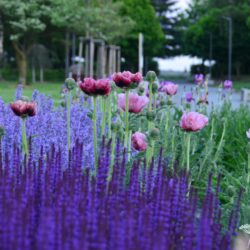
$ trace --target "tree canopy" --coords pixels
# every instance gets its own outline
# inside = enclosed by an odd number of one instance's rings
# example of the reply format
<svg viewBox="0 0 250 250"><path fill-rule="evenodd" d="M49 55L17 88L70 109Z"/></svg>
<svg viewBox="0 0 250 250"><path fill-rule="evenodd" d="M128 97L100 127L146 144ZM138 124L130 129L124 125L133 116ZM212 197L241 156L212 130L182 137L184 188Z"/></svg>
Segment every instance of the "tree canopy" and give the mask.
<svg viewBox="0 0 250 250"><path fill-rule="evenodd" d="M246 0L232 1L229 2L225 0L219 1L211 0L205 1L199 0L195 0L188 11L186 21L186 29L183 35L183 45L182 43L183 52L188 55L197 56L205 60L209 59L210 36L212 33L213 41L213 58L216 62L216 66L217 74L221 75L225 74L227 68L228 52L228 24L226 17L232 18L233 28L233 71L239 76L240 74L249 71L248 67L246 67L250 61L250 49L249 45L250 39L250 35L248 23L249 19L250 7Z"/></svg>

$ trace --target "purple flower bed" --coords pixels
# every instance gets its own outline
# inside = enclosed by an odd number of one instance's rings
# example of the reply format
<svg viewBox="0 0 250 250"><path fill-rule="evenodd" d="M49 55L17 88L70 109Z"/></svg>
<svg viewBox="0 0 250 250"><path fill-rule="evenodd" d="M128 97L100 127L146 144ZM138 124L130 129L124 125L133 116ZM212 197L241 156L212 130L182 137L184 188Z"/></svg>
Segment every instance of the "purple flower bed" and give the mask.
<svg viewBox="0 0 250 250"><path fill-rule="evenodd" d="M5 250L20 249L47 249L101 249L135 249L139 250L164 249L231 249L231 241L236 229L240 197L232 211L228 228L223 228L220 221L221 213L219 197L220 176L214 192L211 183L211 177L208 181L206 194L203 200L198 199L197 191L189 186L189 177L184 173L178 174L176 170L174 175L168 177L166 162L162 157L152 163L148 169L143 162L135 161L129 174L126 167L126 157L121 151L120 143L116 143L116 152L115 163L112 174L110 170L110 143L106 146L102 143L97 172L95 177L88 168L83 169L83 153L88 145L77 140L68 160L68 168L64 170L64 151L54 146L47 152L40 146L38 160L33 160L32 156L24 164L20 149L12 145L12 152L6 151L1 155L0 178L0 248ZM33 149L39 147L32 144L30 154L34 153Z"/></svg>

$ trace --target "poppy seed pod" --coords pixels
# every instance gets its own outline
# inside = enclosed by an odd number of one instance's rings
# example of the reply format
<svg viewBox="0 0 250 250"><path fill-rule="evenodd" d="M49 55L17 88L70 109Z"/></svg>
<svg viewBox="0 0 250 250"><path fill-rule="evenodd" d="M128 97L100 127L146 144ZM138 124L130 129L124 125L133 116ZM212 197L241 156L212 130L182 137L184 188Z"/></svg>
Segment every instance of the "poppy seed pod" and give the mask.
<svg viewBox="0 0 250 250"><path fill-rule="evenodd" d="M152 82L156 81L157 77L155 72L153 71L148 71L146 75L146 80L152 83Z"/></svg>

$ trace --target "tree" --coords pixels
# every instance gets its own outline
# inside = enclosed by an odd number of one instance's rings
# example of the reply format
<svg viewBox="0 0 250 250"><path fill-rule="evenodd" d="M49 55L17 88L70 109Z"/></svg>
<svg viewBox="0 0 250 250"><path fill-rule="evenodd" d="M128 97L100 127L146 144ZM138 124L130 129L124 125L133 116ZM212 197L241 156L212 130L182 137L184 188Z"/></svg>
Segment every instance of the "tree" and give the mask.
<svg viewBox="0 0 250 250"><path fill-rule="evenodd" d="M58 32L63 33L68 30L76 33L82 36L86 35L104 39L109 42L115 41L124 37L133 25L133 21L126 16L120 16L119 13L123 3L114 3L111 1L90 1L88 5L82 0L18 0L0 0L0 16L2 16L4 28L6 31L6 37L9 37L15 51L17 64L19 72L19 82L26 84L27 79L28 61L28 55L34 44L40 44L43 39L41 35L47 36L47 31L52 25L55 32L49 40L50 41L54 38L53 35L58 37ZM124 23L128 24L124 27L123 27Z"/></svg>
<svg viewBox="0 0 250 250"><path fill-rule="evenodd" d="M224 18L225 17L231 17L233 21L233 71L239 77L242 72L249 72L249 69L245 66L250 63L250 49L249 45L250 39L250 31L247 25L247 21L250 11L250 6L246 0L229 1L227 0L217 1L213 0L205 1L199 1L195 0L188 11L187 28L184 33L182 46L185 54L201 57L204 61L209 59L209 38L210 34L213 34L213 58L216 62L216 73L222 77L227 72L228 48L228 24Z"/></svg>
<svg viewBox="0 0 250 250"><path fill-rule="evenodd" d="M15 51L17 64L19 72L19 82L25 84L27 77L27 55L32 45L35 41L37 33L44 31L46 27L45 21L48 11L48 6L47 1L37 0L27 0L23 1L9 0L0 0L0 15L2 16L3 24L4 28L8 34L13 46Z"/></svg>
<svg viewBox="0 0 250 250"><path fill-rule="evenodd" d="M128 69L132 71L138 71L138 34L141 32L144 36L144 53L146 61L145 63L151 63L153 58L159 56L163 53L164 35L159 21L157 18L156 13L150 1L151 0L119 0L124 3L124 7L123 7L121 12L122 16L127 16L134 20L135 24L134 28L129 32L128 36L120 41L120 43L122 50L122 55L125 59L125 62L123 64L124 69ZM124 23L125 28L127 23Z"/></svg>
<svg viewBox="0 0 250 250"><path fill-rule="evenodd" d="M161 57L165 57L174 56L180 54L180 50L181 28L181 21L180 16L178 13L178 9L175 7L177 2L176 0L152 0L154 6L158 17L165 35L164 53L163 53Z"/></svg>

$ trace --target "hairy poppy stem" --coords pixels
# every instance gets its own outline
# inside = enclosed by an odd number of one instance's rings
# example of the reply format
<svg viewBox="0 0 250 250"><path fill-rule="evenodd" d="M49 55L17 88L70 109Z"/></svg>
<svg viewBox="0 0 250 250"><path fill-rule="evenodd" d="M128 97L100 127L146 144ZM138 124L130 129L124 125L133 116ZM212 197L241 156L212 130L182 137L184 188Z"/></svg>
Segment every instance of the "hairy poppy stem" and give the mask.
<svg viewBox="0 0 250 250"><path fill-rule="evenodd" d="M24 118L22 118L22 142L23 150L26 156L27 158L28 156L28 145L27 141L26 126L26 119Z"/></svg>
<svg viewBox="0 0 250 250"><path fill-rule="evenodd" d="M125 137L124 146L126 149L128 145L129 129L129 91L127 88L125 92L126 94L126 99L125 114Z"/></svg>
<svg viewBox="0 0 250 250"><path fill-rule="evenodd" d="M247 173L247 185L248 183L247 188L249 186L250 180L250 153L248 153L247 156L247 168L248 166Z"/></svg>
<svg viewBox="0 0 250 250"><path fill-rule="evenodd" d="M191 133L188 133L187 136L187 172L189 172L190 168L190 145L191 137Z"/></svg>
<svg viewBox="0 0 250 250"><path fill-rule="evenodd" d="M96 120L97 104L97 98L95 95L93 98L93 130L94 146L94 156L95 164L95 168L97 168L98 164L97 146L97 131Z"/></svg>
<svg viewBox="0 0 250 250"><path fill-rule="evenodd" d="M70 126L71 121L70 120L71 116L70 112L71 114L71 92L69 91L67 95L67 137L68 147L68 151L70 150L71 146L71 141Z"/></svg>
<svg viewBox="0 0 250 250"><path fill-rule="evenodd" d="M102 119L102 126L101 135L104 136L105 134L106 117L106 105L107 99L104 97L102 101L102 105L103 103L102 107L103 111L102 109L103 112Z"/></svg>
<svg viewBox="0 0 250 250"><path fill-rule="evenodd" d="M109 96L108 99L108 139L111 139L112 135L111 126L112 120L111 122L112 118L112 107L111 96Z"/></svg>

